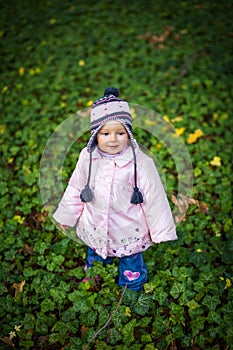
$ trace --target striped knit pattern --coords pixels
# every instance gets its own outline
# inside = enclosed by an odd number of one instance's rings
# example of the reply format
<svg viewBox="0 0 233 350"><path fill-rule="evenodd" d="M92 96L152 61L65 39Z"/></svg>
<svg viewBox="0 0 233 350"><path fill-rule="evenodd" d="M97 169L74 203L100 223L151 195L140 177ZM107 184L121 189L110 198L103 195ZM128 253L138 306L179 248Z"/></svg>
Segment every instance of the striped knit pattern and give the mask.
<svg viewBox="0 0 233 350"><path fill-rule="evenodd" d="M96 139L97 134L103 125L112 120L118 121L122 123L126 129L129 135L132 144L134 145L135 141L132 134L132 118L129 106L127 102L115 97L114 95L109 95L111 96L106 96L102 98L95 102L92 108L91 113L91 124L90 122L91 135L90 139L87 145L88 152L91 152L96 145L97 144Z"/></svg>
<svg viewBox="0 0 233 350"><path fill-rule="evenodd" d="M93 120L90 125L91 130L95 129L95 128L108 122L108 121L115 120L121 120L130 125L132 125L132 118L130 113L122 111L118 112L112 113L110 115L106 115L96 120Z"/></svg>

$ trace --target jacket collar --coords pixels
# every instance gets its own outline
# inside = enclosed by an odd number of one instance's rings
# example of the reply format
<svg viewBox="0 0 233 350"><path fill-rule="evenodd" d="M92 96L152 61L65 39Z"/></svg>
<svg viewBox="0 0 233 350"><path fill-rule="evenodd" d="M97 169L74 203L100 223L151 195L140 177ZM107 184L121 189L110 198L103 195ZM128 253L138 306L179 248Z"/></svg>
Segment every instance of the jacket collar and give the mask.
<svg viewBox="0 0 233 350"><path fill-rule="evenodd" d="M130 144L125 151L123 153L116 157L110 158L104 158L107 160L114 160L116 164L120 167L124 166L133 160L133 154L132 147ZM104 159L98 151L97 146L92 152L92 159ZM136 155L137 155L139 151L139 147L137 143L135 141L135 147L134 147ZM90 155L89 156L89 152L86 152L86 156L85 158L89 159Z"/></svg>

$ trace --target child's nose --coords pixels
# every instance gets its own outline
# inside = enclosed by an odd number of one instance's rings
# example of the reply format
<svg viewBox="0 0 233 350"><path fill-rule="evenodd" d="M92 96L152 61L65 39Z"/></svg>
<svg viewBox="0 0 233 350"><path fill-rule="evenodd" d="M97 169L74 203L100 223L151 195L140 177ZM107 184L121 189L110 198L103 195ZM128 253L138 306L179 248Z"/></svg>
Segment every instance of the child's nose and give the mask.
<svg viewBox="0 0 233 350"><path fill-rule="evenodd" d="M115 141L116 140L116 136L113 132L111 135L111 141Z"/></svg>

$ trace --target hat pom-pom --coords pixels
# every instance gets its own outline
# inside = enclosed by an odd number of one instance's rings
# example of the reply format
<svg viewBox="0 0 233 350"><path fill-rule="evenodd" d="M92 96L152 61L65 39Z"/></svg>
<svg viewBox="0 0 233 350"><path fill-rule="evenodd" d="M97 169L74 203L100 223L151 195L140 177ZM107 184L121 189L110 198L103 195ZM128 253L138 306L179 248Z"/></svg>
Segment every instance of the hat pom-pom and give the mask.
<svg viewBox="0 0 233 350"><path fill-rule="evenodd" d="M93 198L93 194L89 186L90 185L85 185L85 187L82 191L80 195L80 197L81 201L85 203L87 202L91 202Z"/></svg>
<svg viewBox="0 0 233 350"><path fill-rule="evenodd" d="M120 94L118 89L117 89L113 87L108 87L104 92L104 96L113 95L116 97L119 97Z"/></svg>
<svg viewBox="0 0 233 350"><path fill-rule="evenodd" d="M135 186L134 189L134 191L131 198L131 202L129 203L134 204L135 204L135 205L143 203L143 198L142 194L139 190L139 188Z"/></svg>

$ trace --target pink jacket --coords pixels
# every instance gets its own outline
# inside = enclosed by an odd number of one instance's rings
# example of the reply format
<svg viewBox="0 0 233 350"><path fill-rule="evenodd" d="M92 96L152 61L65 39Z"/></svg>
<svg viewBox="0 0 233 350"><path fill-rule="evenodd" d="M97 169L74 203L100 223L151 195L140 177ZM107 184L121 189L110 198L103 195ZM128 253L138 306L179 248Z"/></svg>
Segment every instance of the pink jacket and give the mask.
<svg viewBox="0 0 233 350"><path fill-rule="evenodd" d="M96 147L92 155L92 165L90 185L94 195L93 201L88 203L81 202L80 194L86 183L87 179L89 163L89 154L86 148L82 150L78 161L65 192L53 216L55 220L61 224L71 226L77 225L77 236L88 246L95 250L97 254L103 257L112 256L122 257L144 251L154 243L177 239L175 225L167 198L157 170L152 159L143 153L138 147L135 149L137 161L137 176L138 186L143 195L144 203L136 205L129 203L133 192L134 180L134 166L132 150L129 146L123 154L113 158L103 158Z"/></svg>

